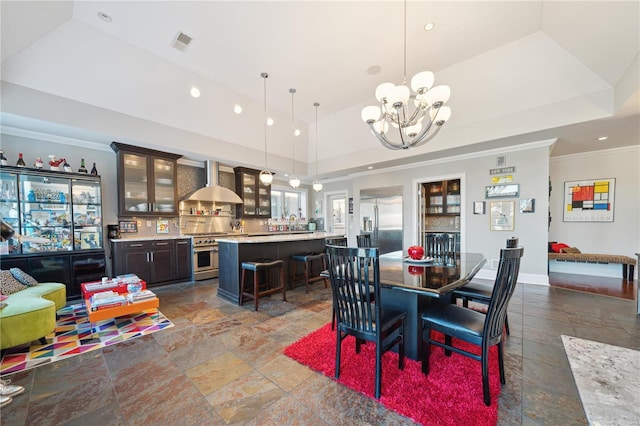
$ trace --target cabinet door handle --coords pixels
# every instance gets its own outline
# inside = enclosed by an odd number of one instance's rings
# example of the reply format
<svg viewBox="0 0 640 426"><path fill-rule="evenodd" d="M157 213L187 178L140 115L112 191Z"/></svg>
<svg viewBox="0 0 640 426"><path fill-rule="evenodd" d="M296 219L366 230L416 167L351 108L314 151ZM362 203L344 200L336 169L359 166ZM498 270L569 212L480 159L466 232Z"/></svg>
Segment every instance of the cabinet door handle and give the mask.
<svg viewBox="0 0 640 426"><path fill-rule="evenodd" d="M151 258L151 262L154 262L154 252L151 252L150 254Z"/></svg>
<svg viewBox="0 0 640 426"><path fill-rule="evenodd" d="M166 242L160 243L159 242L154 244L157 246L165 246L169 244L169 243Z"/></svg>
<svg viewBox="0 0 640 426"><path fill-rule="evenodd" d="M144 245L142 244L130 244L129 247L141 247Z"/></svg>
<svg viewBox="0 0 640 426"><path fill-rule="evenodd" d="M150 262L150 254L148 251L146 254L146 259L147 263Z"/></svg>
<svg viewBox="0 0 640 426"><path fill-rule="evenodd" d="M185 245L190 243L187 241L178 241L177 244L180 245Z"/></svg>

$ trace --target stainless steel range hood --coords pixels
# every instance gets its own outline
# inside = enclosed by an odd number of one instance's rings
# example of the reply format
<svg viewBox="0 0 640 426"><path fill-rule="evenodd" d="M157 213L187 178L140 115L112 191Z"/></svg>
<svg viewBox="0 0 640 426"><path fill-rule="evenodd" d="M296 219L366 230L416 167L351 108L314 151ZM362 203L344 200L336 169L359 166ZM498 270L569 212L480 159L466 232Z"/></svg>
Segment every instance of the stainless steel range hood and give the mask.
<svg viewBox="0 0 640 426"><path fill-rule="evenodd" d="M204 164L205 166L206 186L195 191L187 195L183 200L204 201L221 203L242 204L243 200L233 191L225 187L219 185L219 163L208 159Z"/></svg>

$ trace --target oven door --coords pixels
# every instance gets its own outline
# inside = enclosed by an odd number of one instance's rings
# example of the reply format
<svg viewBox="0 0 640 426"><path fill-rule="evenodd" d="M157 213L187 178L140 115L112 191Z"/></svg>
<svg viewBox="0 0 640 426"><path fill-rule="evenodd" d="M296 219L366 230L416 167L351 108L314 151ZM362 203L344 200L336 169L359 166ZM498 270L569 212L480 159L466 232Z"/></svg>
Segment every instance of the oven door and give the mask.
<svg viewBox="0 0 640 426"><path fill-rule="evenodd" d="M201 280L219 277L218 276L218 245L210 245L212 246L195 247L193 251L194 253L193 265L194 271L194 280Z"/></svg>

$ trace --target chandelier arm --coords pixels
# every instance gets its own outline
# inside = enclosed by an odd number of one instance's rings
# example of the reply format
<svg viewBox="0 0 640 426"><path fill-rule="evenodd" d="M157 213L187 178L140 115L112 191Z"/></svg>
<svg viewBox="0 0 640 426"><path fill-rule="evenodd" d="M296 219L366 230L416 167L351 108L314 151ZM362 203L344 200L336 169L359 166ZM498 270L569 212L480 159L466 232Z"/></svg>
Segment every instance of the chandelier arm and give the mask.
<svg viewBox="0 0 640 426"><path fill-rule="evenodd" d="M384 146L389 149L394 150L407 149L403 146L397 144L388 139L385 134L381 134L376 131L373 125L375 123L370 123L368 124L372 132L376 137L383 145Z"/></svg>
<svg viewBox="0 0 640 426"><path fill-rule="evenodd" d="M415 142L413 142L412 146L420 146L417 144L421 144L422 139L426 138L434 123L433 119L432 121L429 121L427 125L413 138ZM429 141L431 138L431 136L429 136Z"/></svg>

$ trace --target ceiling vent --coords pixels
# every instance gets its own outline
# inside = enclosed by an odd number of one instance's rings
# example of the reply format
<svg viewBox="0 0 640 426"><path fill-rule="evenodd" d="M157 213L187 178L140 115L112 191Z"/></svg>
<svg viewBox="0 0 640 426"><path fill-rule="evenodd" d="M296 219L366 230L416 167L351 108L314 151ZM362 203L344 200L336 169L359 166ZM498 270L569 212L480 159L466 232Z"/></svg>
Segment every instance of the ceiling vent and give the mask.
<svg viewBox="0 0 640 426"><path fill-rule="evenodd" d="M193 38L181 32L178 32L176 36L173 40L171 44L172 46L173 47L182 52L186 52L187 49Z"/></svg>

